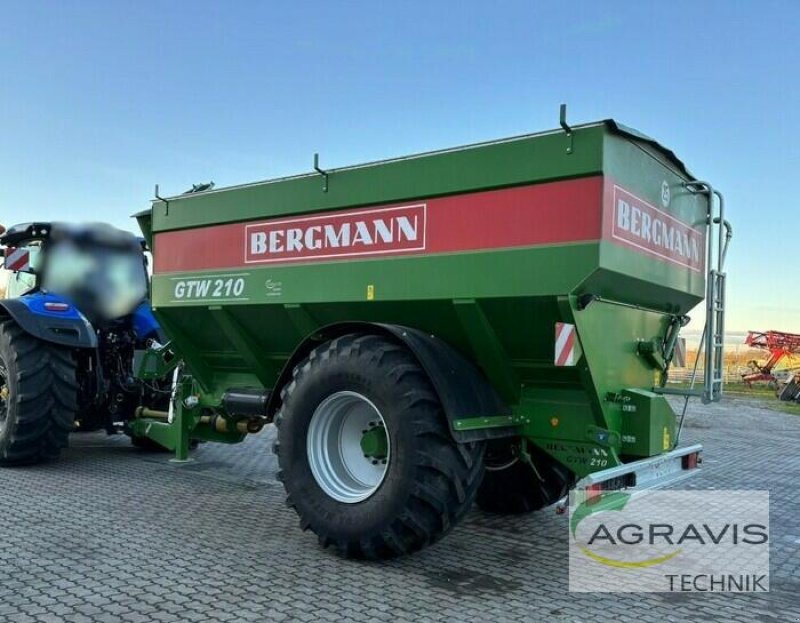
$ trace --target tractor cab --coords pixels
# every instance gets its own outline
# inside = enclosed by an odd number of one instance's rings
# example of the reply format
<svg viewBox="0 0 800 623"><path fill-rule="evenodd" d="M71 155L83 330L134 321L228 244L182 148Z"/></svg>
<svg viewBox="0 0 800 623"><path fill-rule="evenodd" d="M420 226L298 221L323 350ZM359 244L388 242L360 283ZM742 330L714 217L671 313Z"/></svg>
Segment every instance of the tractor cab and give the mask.
<svg viewBox="0 0 800 623"><path fill-rule="evenodd" d="M143 241L134 235L104 224L83 225L79 226L61 223L26 223L12 227L0 236L0 244L6 246L4 268L9 271L6 297L10 298L37 291L63 297L74 304L84 315L93 320L110 320L130 314L148 295L148 278Z"/></svg>

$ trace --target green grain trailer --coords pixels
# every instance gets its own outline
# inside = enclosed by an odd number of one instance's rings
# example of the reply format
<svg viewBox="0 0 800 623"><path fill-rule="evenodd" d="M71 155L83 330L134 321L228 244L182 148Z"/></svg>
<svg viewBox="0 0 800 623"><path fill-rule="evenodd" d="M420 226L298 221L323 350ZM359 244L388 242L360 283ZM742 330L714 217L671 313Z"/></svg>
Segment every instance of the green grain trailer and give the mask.
<svg viewBox="0 0 800 623"><path fill-rule="evenodd" d="M155 200L138 218L154 252L153 307L172 341L143 353L139 375L154 378L175 369L176 391L170 412L141 409L134 429L187 458L190 440L237 442L271 422L276 423L280 477L302 526L346 556L380 558L411 552L438 539L462 518L473 501L491 512L527 512L562 500L570 488L587 497L606 489L643 489L680 479L696 467L701 447L676 448L680 429L663 387L677 338L689 310L706 298L705 377L701 388L687 392L717 401L723 388L719 373L723 327L725 222L721 194L694 178L669 149L610 120L570 128L563 116L560 130L341 169L323 170L316 159L314 173Z"/></svg>

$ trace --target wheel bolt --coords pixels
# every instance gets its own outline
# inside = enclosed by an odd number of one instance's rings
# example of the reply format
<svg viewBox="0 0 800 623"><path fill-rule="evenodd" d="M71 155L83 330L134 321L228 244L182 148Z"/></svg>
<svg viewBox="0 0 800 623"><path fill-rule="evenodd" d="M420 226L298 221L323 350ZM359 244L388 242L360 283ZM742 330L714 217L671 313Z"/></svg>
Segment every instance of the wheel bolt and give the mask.
<svg viewBox="0 0 800 623"><path fill-rule="evenodd" d="M372 463L373 465L377 465L378 463L378 461L377 460L373 460Z"/></svg>

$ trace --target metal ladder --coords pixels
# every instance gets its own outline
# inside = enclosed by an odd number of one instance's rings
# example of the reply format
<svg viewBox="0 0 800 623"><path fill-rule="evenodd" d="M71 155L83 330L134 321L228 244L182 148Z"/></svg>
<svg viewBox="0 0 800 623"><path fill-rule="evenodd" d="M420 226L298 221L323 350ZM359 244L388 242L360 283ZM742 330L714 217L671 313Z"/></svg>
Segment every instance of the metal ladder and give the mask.
<svg viewBox="0 0 800 623"><path fill-rule="evenodd" d="M719 401L723 393L724 343L726 292L726 274L723 270L729 243L732 236L731 224L724 217L724 199L721 193L705 182L689 182L686 186L690 192L708 195L707 236L706 320L700 347L705 349L704 358L704 385L701 396L704 403ZM719 207L715 215L715 196ZM693 374L692 387L696 379ZM696 375L697 361L694 366Z"/></svg>
<svg viewBox="0 0 800 623"><path fill-rule="evenodd" d="M692 374L689 390L669 390L661 388L661 393L682 395L685 399L672 449L678 447L690 397L699 396L704 404L718 401L722 398L724 380L723 376L724 362L725 297L726 275L723 270L729 243L732 237L732 229L730 224L724 217L724 200L722 194L706 182L697 181L684 184L688 191L697 194L705 194L708 198L708 208L706 224L707 242L706 320ZM704 379L703 390L694 390L700 358L700 352L704 349ZM718 201L718 211L715 217L715 196Z"/></svg>
<svg viewBox="0 0 800 623"><path fill-rule="evenodd" d="M708 274L706 318L706 352L704 374L704 387L702 399L704 403L718 401L722 395L723 387L724 345L725 286L726 274L712 269Z"/></svg>

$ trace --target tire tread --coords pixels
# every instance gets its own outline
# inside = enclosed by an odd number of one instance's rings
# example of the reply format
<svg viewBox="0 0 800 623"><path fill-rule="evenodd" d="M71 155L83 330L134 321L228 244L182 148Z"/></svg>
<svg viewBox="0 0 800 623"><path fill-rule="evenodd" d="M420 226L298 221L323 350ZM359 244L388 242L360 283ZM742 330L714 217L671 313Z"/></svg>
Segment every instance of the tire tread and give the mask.
<svg viewBox="0 0 800 623"><path fill-rule="evenodd" d="M274 420L279 434L273 449L281 463L280 442L282 425L290 410L293 397L304 377L318 367L338 358L358 358L382 375L387 375L401 390L403 412L409 417L416 445L414 455L416 478L412 491L400 512L378 533L348 540L334 537L326 531L324 519L303 515L303 510L294 503L283 465L278 477L287 489L287 504L300 515L301 524L315 531L322 547L333 546L340 555L354 558L383 559L410 553L433 543L449 532L471 507L483 477L483 443L459 444L453 439L439 400L427 376L417 361L406 348L379 335L367 334L348 334L334 339L314 349L293 371L293 378L282 390L282 404Z"/></svg>
<svg viewBox="0 0 800 623"><path fill-rule="evenodd" d="M11 361L5 361L10 376L15 373L14 384L17 389L9 398L9 411L14 410L14 418L7 420L9 426L0 439L0 465L5 466L34 464L57 458L61 449L68 445L68 437L73 428L74 418L77 411L78 383L76 375L76 364L71 351L37 339L23 331L12 319L0 320L0 340L8 340Z"/></svg>

